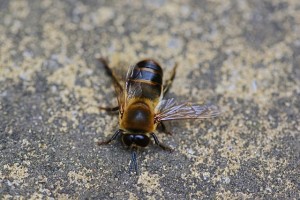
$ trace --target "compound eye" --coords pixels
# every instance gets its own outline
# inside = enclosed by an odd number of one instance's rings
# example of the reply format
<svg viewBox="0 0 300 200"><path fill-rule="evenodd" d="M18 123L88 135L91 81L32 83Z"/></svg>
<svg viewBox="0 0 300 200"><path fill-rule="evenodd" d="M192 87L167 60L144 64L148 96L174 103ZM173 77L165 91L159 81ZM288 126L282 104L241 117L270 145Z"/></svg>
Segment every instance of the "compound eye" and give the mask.
<svg viewBox="0 0 300 200"><path fill-rule="evenodd" d="M135 135L135 141L134 141L136 145L141 146L139 147L144 147L148 146L148 145L150 142L150 140L148 136L144 135Z"/></svg>
<svg viewBox="0 0 300 200"><path fill-rule="evenodd" d="M122 139L123 143L127 146L131 146L133 142L134 136L130 134L124 134L122 137Z"/></svg>

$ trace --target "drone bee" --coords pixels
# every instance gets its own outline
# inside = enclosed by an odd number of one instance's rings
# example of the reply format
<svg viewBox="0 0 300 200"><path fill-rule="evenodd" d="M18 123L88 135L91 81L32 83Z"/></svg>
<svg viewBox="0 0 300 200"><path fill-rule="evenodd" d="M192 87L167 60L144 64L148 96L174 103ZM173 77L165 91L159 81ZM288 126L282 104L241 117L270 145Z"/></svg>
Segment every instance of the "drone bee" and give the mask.
<svg viewBox="0 0 300 200"><path fill-rule="evenodd" d="M175 65L172 71L170 79L163 85L163 71L159 64L153 60L143 60L129 68L126 78L125 87L121 85L113 71L109 67L105 59L100 58L99 60L103 65L108 75L112 78L118 101L118 106L110 108L104 107L99 108L108 111L119 111L119 128L110 139L98 143L98 145L108 144L120 136L123 143L132 150L130 170L134 167L137 174L138 170L136 158L136 150L139 148L143 148L149 145L152 137L155 143L164 150L172 151L172 149L159 141L155 133L158 125L160 125L163 131L170 134L166 129L163 121L190 119L201 119L215 117L221 113L216 106L210 105L201 105L187 102L181 103L177 103L173 98L169 99L163 99L163 98L170 87L175 76L177 64Z"/></svg>

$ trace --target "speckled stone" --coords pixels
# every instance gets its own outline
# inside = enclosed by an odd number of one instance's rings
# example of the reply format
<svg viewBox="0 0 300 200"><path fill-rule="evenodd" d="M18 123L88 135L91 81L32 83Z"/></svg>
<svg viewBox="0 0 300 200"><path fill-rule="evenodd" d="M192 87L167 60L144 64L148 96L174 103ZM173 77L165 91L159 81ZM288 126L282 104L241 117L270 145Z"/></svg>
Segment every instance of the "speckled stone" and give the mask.
<svg viewBox="0 0 300 200"><path fill-rule="evenodd" d="M48 0L1 0L0 7L0 199L191 199L300 199L300 5L299 0L280 0L226 1L222 0L200 1L195 0L179 1L155 0L133 1L76 0L70 1ZM167 78L174 64L178 63L177 75L167 98L173 97L181 101L205 102L220 106L224 113L220 118L201 121L171 122L165 125L175 134L171 136L161 133L157 134L160 139L175 149L173 153L164 152L153 144L138 153L139 176L129 174L130 153L118 140L107 146L97 146L96 142L110 136L118 127L118 116L99 111L98 106L113 105L117 103L111 81L95 58L100 56L107 58L118 74L125 73L129 66L144 58L153 58L162 64Z"/></svg>

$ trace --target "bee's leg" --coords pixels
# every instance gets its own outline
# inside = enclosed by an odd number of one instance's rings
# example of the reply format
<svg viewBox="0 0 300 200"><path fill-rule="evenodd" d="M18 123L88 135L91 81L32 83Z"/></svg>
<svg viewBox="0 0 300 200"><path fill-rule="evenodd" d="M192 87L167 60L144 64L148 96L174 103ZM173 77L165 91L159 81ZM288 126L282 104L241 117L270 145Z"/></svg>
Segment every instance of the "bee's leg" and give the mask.
<svg viewBox="0 0 300 200"><path fill-rule="evenodd" d="M96 143L99 145L103 145L108 144L112 141L116 139L119 135L123 133L123 131L119 129L120 130L117 130L111 138L105 141L100 141Z"/></svg>
<svg viewBox="0 0 300 200"><path fill-rule="evenodd" d="M170 79L166 81L166 82L163 86L163 95L165 96L168 91L170 88L174 79L176 74L177 64L176 62L175 64L172 71Z"/></svg>
<svg viewBox="0 0 300 200"><path fill-rule="evenodd" d="M162 122L160 122L161 127L161 131L169 135L172 135L172 132L168 131L164 123Z"/></svg>
<svg viewBox="0 0 300 200"><path fill-rule="evenodd" d="M154 133L151 133L151 137L152 136L154 140L156 145L157 145L164 150L167 150L171 152L173 151L173 149L160 142L157 137Z"/></svg>
<svg viewBox="0 0 300 200"><path fill-rule="evenodd" d="M107 59L101 58L96 59L103 65L106 71L106 72L113 80L115 87L117 87L122 90L122 87L117 78L110 67L109 66L106 60Z"/></svg>
<svg viewBox="0 0 300 200"><path fill-rule="evenodd" d="M113 107L103 107L99 106L100 111L101 110L110 111L108 112L114 111L118 111L119 110L119 106Z"/></svg>
<svg viewBox="0 0 300 200"><path fill-rule="evenodd" d="M112 70L109 66L106 60L107 59L102 58L98 58L98 61L103 65L105 69L107 74L112 78L115 89L117 93L117 94L122 93L123 89L123 88L115 75ZM119 110L119 106L114 107L110 108L103 107L99 106L99 110L100 109L108 111L115 111Z"/></svg>

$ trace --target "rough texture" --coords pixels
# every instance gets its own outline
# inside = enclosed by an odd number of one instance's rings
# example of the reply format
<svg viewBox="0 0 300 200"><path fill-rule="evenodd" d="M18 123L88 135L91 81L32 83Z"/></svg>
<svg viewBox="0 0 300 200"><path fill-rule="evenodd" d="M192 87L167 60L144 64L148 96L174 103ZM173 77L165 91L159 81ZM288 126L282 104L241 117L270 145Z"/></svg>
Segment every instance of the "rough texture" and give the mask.
<svg viewBox="0 0 300 200"><path fill-rule="evenodd" d="M114 198L125 199L161 199L213 199L217 198L234 199L256 198L299 199L300 186L300 0L263 0L243 1L237 0L191 1L168 1L164 0L120 1L76 0L70 1L48 0L41 1L1 0L0 11L0 199L29 198L81 199L85 198L106 199ZM172 122L167 124L173 135L157 134L161 140L177 150L173 153L165 152L153 145L137 154L141 174L137 176L127 173L131 154L119 142L99 147L96 142L110 136L117 128L118 120L116 115L98 111L97 105L116 105L112 84L102 66L95 61L96 56L106 57L117 71L123 71L130 65L144 58L154 58L164 67L166 78L174 63L178 62L177 76L168 96L182 100L207 102L219 105L225 113L220 118L202 121Z"/></svg>

